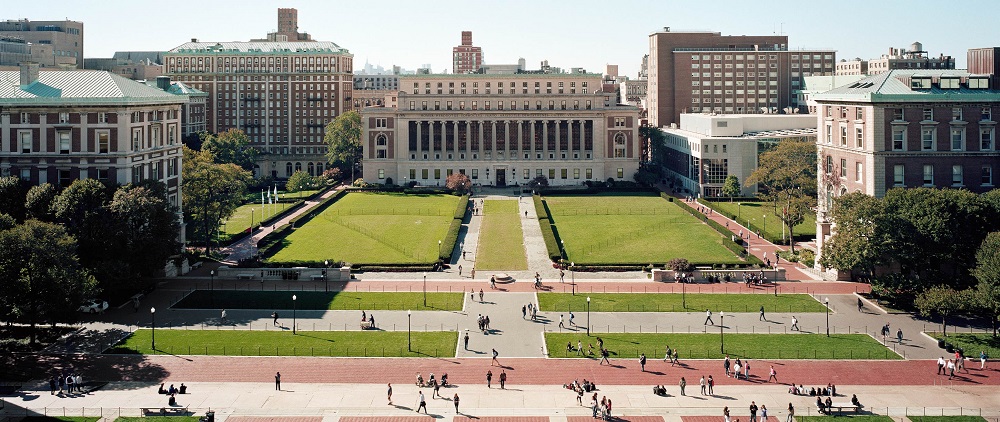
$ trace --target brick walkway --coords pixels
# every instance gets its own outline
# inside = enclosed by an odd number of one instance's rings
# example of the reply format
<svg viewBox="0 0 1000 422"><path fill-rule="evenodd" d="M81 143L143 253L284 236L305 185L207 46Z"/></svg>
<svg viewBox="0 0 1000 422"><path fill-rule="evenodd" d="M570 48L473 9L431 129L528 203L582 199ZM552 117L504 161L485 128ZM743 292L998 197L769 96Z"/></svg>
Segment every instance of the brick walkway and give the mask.
<svg viewBox="0 0 1000 422"><path fill-rule="evenodd" d="M660 416L638 416L614 415L615 407L615 401L612 399L612 412L616 421L631 422L664 422L664 418ZM567 416L567 422L592 422L596 419L586 416Z"/></svg>
<svg viewBox="0 0 1000 422"><path fill-rule="evenodd" d="M343 416L339 418L339 422L433 422L435 417L427 415L428 416ZM225 422L231 422L231 418Z"/></svg>
<svg viewBox="0 0 1000 422"><path fill-rule="evenodd" d="M452 422L474 422L472 421L481 422L549 422L549 417L545 416L512 416L508 417L504 416L466 417L468 416L455 416Z"/></svg>
<svg viewBox="0 0 1000 422"><path fill-rule="evenodd" d="M251 416L231 416L226 418L226 422L323 422L323 417L306 417L302 416L298 417L273 417ZM426 422L424 421L355 421L358 422Z"/></svg>

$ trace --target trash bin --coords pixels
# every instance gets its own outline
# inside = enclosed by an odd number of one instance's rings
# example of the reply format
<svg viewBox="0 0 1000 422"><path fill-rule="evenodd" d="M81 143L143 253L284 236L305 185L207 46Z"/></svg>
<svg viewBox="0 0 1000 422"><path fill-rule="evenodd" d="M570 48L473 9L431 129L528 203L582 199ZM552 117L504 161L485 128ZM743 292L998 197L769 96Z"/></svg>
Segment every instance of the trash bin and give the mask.
<svg viewBox="0 0 1000 422"><path fill-rule="evenodd" d="M944 340L939 338L937 343L939 348L940 348L944 349L946 344Z"/></svg>
<svg viewBox="0 0 1000 422"><path fill-rule="evenodd" d="M215 411L210 410L206 412L205 416L200 418L200 422L214 422L215 418Z"/></svg>

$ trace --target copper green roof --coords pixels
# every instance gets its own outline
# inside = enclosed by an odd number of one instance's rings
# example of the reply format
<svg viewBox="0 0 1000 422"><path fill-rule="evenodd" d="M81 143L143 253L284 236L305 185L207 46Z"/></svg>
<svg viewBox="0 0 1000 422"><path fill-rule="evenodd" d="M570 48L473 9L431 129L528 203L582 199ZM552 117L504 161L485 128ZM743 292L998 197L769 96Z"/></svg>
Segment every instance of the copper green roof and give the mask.
<svg viewBox="0 0 1000 422"><path fill-rule="evenodd" d="M948 69L939 70L923 69L913 69L911 70L894 70L862 79L856 82L813 95L812 99L816 101L875 102L995 102L1000 101L1000 90L992 86L986 89L969 88L965 81L969 78L987 78L987 75L974 75L964 70ZM912 88L907 82L911 78L930 77L935 82L931 88ZM937 83L939 78L961 78L962 82L959 88L943 88Z"/></svg>
<svg viewBox="0 0 1000 422"><path fill-rule="evenodd" d="M20 71L0 71L0 106L31 105L136 105L181 103L189 101L187 95L176 95L105 71L87 70L48 71L39 71L39 79L28 85L20 86Z"/></svg>
<svg viewBox="0 0 1000 422"><path fill-rule="evenodd" d="M257 55L261 54L280 55L307 54L335 54L350 55L349 51L332 42L282 42L260 41L251 41L249 42L188 42L168 51L165 55L204 55L208 54L217 55Z"/></svg>

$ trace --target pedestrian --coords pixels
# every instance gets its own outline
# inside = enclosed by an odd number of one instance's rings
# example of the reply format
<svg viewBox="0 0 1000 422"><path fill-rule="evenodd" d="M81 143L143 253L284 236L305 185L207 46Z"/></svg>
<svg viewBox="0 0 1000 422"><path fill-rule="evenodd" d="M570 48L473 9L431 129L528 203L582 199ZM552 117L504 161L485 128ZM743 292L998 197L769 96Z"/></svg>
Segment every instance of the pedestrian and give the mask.
<svg viewBox="0 0 1000 422"><path fill-rule="evenodd" d="M792 324L791 329L795 331L799 331L798 321L796 317L794 316L792 316Z"/></svg>
<svg viewBox="0 0 1000 422"><path fill-rule="evenodd" d="M563 283L564 281L564 270L562 269L560 269L559 274L560 279L560 283Z"/></svg>
<svg viewBox="0 0 1000 422"><path fill-rule="evenodd" d="M441 383L435 381L431 384L433 384L433 390L432 399L436 397L440 397L444 398L439 394L439 388L440 390Z"/></svg>
<svg viewBox="0 0 1000 422"><path fill-rule="evenodd" d="M66 388L68 393L73 393L74 391L74 380L72 375L70 375L66 377Z"/></svg>
<svg viewBox="0 0 1000 422"><path fill-rule="evenodd" d="M505 389L505 384L507 379L507 375L505 371L505 370L502 369L499 378L501 389Z"/></svg>
<svg viewBox="0 0 1000 422"><path fill-rule="evenodd" d="M985 351L986 350L982 350L980 354L981 368L981 369L985 369L985 365L987 361L988 357Z"/></svg>
<svg viewBox="0 0 1000 422"><path fill-rule="evenodd" d="M273 324L274 326L278 326L278 314L275 310L275 312L272 312Z"/></svg>
<svg viewBox="0 0 1000 422"><path fill-rule="evenodd" d="M459 264L458 268L459 274L461 277L463 269L463 268L461 264ZM463 257L464 259L464 256Z"/></svg>
<svg viewBox="0 0 1000 422"><path fill-rule="evenodd" d="M571 310L569 313L569 318L570 326L572 327L576 327L576 325L574 321L575 316L573 312Z"/></svg>
<svg viewBox="0 0 1000 422"><path fill-rule="evenodd" d="M564 323L563 316L561 313L559 317L559 322L558 327L561 329L565 328Z"/></svg>
<svg viewBox="0 0 1000 422"><path fill-rule="evenodd" d="M592 399L592 403L591 407L592 409L592 416L595 420L596 419L598 414L598 403L597 398L595 393Z"/></svg>
<svg viewBox="0 0 1000 422"><path fill-rule="evenodd" d="M49 381L50 391L50 395L54 395L57 387L57 383L54 377L50 377Z"/></svg>
<svg viewBox="0 0 1000 422"><path fill-rule="evenodd" d="M462 250L462 259L465 260L466 258L466 251L464 250Z"/></svg>
<svg viewBox="0 0 1000 422"><path fill-rule="evenodd" d="M227 313L226 309L222 309L221 314L221 319L220 321L224 323L225 322L226 322L227 317Z"/></svg>
<svg viewBox="0 0 1000 422"><path fill-rule="evenodd" d="M479 300L481 304L484 300L484 293L482 289L480 289L479 294Z"/></svg>
<svg viewBox="0 0 1000 422"><path fill-rule="evenodd" d="M487 385L489 389L490 387L491 389L491 382L493 375L491 370L488 370L486 374Z"/></svg>
<svg viewBox="0 0 1000 422"><path fill-rule="evenodd" d="M789 403L788 408L788 412L786 418L786 422L795 422L794 412L794 408L792 403Z"/></svg>
<svg viewBox="0 0 1000 422"><path fill-rule="evenodd" d="M457 393L455 393L453 397L454 407L455 405L455 411L457 415L459 412L459 405L460 399Z"/></svg>
<svg viewBox="0 0 1000 422"><path fill-rule="evenodd" d="M665 362L669 360L673 363L672 358L672 351L669 345L667 345L666 348L665 356L663 360Z"/></svg>
<svg viewBox="0 0 1000 422"><path fill-rule="evenodd" d="M902 344L903 338L903 334L901 330L901 328L898 328L896 333L897 341L898 344Z"/></svg>
<svg viewBox="0 0 1000 422"><path fill-rule="evenodd" d="M776 371L773 366L770 366L769 375L767 382L769 382L773 379L776 384L778 381L776 375Z"/></svg>
<svg viewBox="0 0 1000 422"><path fill-rule="evenodd" d="M468 351L468 347L470 338L468 331L466 328L464 338L463 337L464 344L464 349Z"/></svg>
<svg viewBox="0 0 1000 422"><path fill-rule="evenodd" d="M281 389L281 376L280 372L276 372L275 379L275 386L277 391L280 391Z"/></svg>
<svg viewBox="0 0 1000 422"><path fill-rule="evenodd" d="M475 268L473 268L470 273L472 279L475 279L476 272Z"/></svg>
<svg viewBox="0 0 1000 422"><path fill-rule="evenodd" d="M709 374L707 382L708 388L708 394L710 395L714 395L714 380L711 374L710 376Z"/></svg>
<svg viewBox="0 0 1000 422"><path fill-rule="evenodd" d="M704 375L702 375L699 381L700 389L700 394L702 395L706 395L706 381Z"/></svg>
<svg viewBox="0 0 1000 422"><path fill-rule="evenodd" d="M768 412L766 406L767 405L761 405L760 410L760 421L763 422L768 422Z"/></svg>
<svg viewBox="0 0 1000 422"><path fill-rule="evenodd" d="M495 348L493 349L492 350L492 358L491 365L492 367L495 363L496 365L497 366L501 366L498 361L497 359L498 355L498 353Z"/></svg>
<svg viewBox="0 0 1000 422"><path fill-rule="evenodd" d="M527 311L527 307L523 305L522 306L522 319L526 319Z"/></svg>
<svg viewBox="0 0 1000 422"><path fill-rule="evenodd" d="M679 385L680 389L680 395L684 397L685 393L686 381L684 377L681 377Z"/></svg>
<svg viewBox="0 0 1000 422"><path fill-rule="evenodd" d="M712 314L710 310L706 309L706 319L704 325L714 325L714 321L712 319Z"/></svg>
<svg viewBox="0 0 1000 422"><path fill-rule="evenodd" d="M602 366L604 362L607 362L610 366L610 362L608 358L609 356L609 351L606 349L601 348L601 354L602 358L600 362L598 363Z"/></svg>
<svg viewBox="0 0 1000 422"><path fill-rule="evenodd" d="M60 375L58 378L59 395L60 393L60 396L63 392L65 384L65 377L64 377Z"/></svg>
<svg viewBox="0 0 1000 422"><path fill-rule="evenodd" d="M752 401L750 407L749 405L750 417L749 421L752 422L757 422L757 412L759 408L758 407L755 403L755 401Z"/></svg>
<svg viewBox="0 0 1000 422"><path fill-rule="evenodd" d="M580 340L578 340L577 347L577 352L578 356L581 356L582 354L582 341Z"/></svg>
<svg viewBox="0 0 1000 422"><path fill-rule="evenodd" d="M858 311L861 312L863 311L863 303L861 298L859 297L857 300Z"/></svg>
<svg viewBox="0 0 1000 422"><path fill-rule="evenodd" d="M604 349L603 345L604 343L603 339L601 337L597 337L597 340L599 344L599 349Z"/></svg>
<svg viewBox="0 0 1000 422"><path fill-rule="evenodd" d="M496 281L495 276L491 276L490 281L490 285L491 289L496 289Z"/></svg>
<svg viewBox="0 0 1000 422"><path fill-rule="evenodd" d="M418 399L418 406L416 410L414 410L418 413L419 413L421 408L423 408L425 413L427 413L425 398L421 390L417 393L419 394Z"/></svg>
<svg viewBox="0 0 1000 422"><path fill-rule="evenodd" d="M731 422L730 416L730 412L728 406L725 406L723 410L723 412L724 422Z"/></svg>
<svg viewBox="0 0 1000 422"><path fill-rule="evenodd" d="M767 321L765 315L765 310L763 305L762 304L759 310L759 321Z"/></svg>
<svg viewBox="0 0 1000 422"><path fill-rule="evenodd" d="M947 363L947 366L949 374L949 380L953 378L954 376L955 368L955 364L954 360L950 359L949 359Z"/></svg>
<svg viewBox="0 0 1000 422"><path fill-rule="evenodd" d="M646 357L643 352L640 356L639 361L641 368L641 372L645 372L645 369L644 369L646 362Z"/></svg>
<svg viewBox="0 0 1000 422"><path fill-rule="evenodd" d="M726 355L724 359L724 363L723 363L725 374L728 378L730 375L731 362L728 355Z"/></svg>
<svg viewBox="0 0 1000 422"><path fill-rule="evenodd" d="M946 363L942 355L937 361L937 374L940 375L944 372Z"/></svg>
<svg viewBox="0 0 1000 422"><path fill-rule="evenodd" d="M678 356L679 352L678 349L674 349L673 354L671 358L671 364L672 368L675 364L679 364Z"/></svg>
<svg viewBox="0 0 1000 422"><path fill-rule="evenodd" d="M745 360L743 363L744 374L744 378L745 380L749 380L749 375L750 367L749 360Z"/></svg>

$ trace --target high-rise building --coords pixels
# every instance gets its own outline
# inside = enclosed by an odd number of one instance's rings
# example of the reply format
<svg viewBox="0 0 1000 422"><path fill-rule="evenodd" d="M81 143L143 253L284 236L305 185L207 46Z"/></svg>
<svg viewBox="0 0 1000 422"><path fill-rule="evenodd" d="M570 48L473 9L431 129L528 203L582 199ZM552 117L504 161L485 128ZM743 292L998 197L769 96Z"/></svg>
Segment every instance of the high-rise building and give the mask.
<svg viewBox="0 0 1000 422"><path fill-rule="evenodd" d="M86 69L104 70L135 80L153 80L162 75L164 70L163 59L164 52L156 51L124 51L120 52L116 52L112 58L84 58L84 64Z"/></svg>
<svg viewBox="0 0 1000 422"><path fill-rule="evenodd" d="M539 176L545 176L551 185L580 185L587 181L631 180L639 166L638 108L605 103L601 74L572 74L514 74L492 75L477 74L401 76L398 107L371 107L363 110L364 179L371 182L404 184L414 182L424 185L444 185L447 175L464 172L477 185L503 186L522 185Z"/></svg>
<svg viewBox="0 0 1000 422"><path fill-rule="evenodd" d="M473 46L472 41L472 31L462 31L462 40L460 46L453 47L453 68L452 73L459 74L477 72L483 64L483 55L481 47Z"/></svg>
<svg viewBox="0 0 1000 422"><path fill-rule="evenodd" d="M716 32L672 32L669 27L663 30L649 35L650 49L648 64L648 102L650 125L662 127L678 122L681 112L707 112L744 114L785 112L789 109L799 109L793 90L801 85L803 76L834 74L835 52L831 50L788 50L788 36L724 36Z"/></svg>
<svg viewBox="0 0 1000 422"><path fill-rule="evenodd" d="M908 48L890 48L888 53L877 59L865 60L858 58L848 61L842 61L836 64L836 75L874 75L897 69L955 69L955 61L953 57L941 54L937 57L930 57L927 52L923 50L923 44L914 41Z"/></svg>
<svg viewBox="0 0 1000 422"><path fill-rule="evenodd" d="M31 21L27 19L9 20L0 22L0 36L12 37L23 40L30 44L31 61L39 64L43 67L82 67L83 63L84 39L83 23L69 20L57 21Z"/></svg>
<svg viewBox="0 0 1000 422"><path fill-rule="evenodd" d="M979 48L969 49L967 53L967 62L968 70L971 74L980 75L990 75L991 79L990 86L996 88L1000 87L1000 47L990 47L986 48Z"/></svg>
<svg viewBox="0 0 1000 422"><path fill-rule="evenodd" d="M261 151L254 174L285 178L300 170L319 175L327 166L324 138L325 126L338 115L351 108L353 85L352 63L353 55L333 42L303 41L296 41L204 42L193 40L165 53L166 75L192 88L208 93L206 108L207 130L216 133L234 128L242 130L250 137L252 146ZM289 29L287 21L282 28Z"/></svg>

